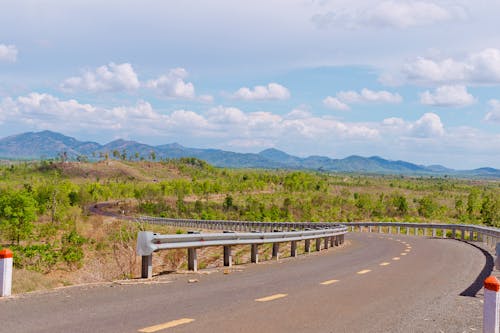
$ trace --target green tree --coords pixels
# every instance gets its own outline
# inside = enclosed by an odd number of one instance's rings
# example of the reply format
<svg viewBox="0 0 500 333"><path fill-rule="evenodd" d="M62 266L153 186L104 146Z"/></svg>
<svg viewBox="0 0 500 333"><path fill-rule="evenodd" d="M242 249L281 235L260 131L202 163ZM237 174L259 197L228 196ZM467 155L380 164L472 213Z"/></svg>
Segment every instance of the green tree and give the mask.
<svg viewBox="0 0 500 333"><path fill-rule="evenodd" d="M20 240L28 238L31 234L33 229L33 223L36 219L37 203L32 194L24 190L20 191L6 191L0 194L0 224L8 239L19 244Z"/></svg>

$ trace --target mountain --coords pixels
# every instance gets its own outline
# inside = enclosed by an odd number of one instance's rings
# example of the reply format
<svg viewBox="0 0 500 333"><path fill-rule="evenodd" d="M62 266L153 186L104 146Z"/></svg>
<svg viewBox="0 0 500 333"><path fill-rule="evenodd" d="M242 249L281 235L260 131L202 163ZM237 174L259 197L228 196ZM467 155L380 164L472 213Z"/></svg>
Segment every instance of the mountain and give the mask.
<svg viewBox="0 0 500 333"><path fill-rule="evenodd" d="M312 170L332 172L343 172L381 174L424 175L488 178L500 179L500 170L492 168L482 168L471 170L454 170L438 165L424 166L402 161L392 161L377 156L367 157L353 155L342 159L334 159L322 156L297 157L273 148L264 150L259 153L240 153L215 149L205 149L189 148L176 143L154 146L128 140L118 139L103 145L89 141L85 142L79 141L74 138L50 131L29 132L0 139L0 158L9 159L50 159L57 158L61 153L65 152L69 159L75 159L80 156L86 156L93 161L106 153L111 158L115 157L136 159L167 158L195 157L204 160L213 165L221 167Z"/></svg>

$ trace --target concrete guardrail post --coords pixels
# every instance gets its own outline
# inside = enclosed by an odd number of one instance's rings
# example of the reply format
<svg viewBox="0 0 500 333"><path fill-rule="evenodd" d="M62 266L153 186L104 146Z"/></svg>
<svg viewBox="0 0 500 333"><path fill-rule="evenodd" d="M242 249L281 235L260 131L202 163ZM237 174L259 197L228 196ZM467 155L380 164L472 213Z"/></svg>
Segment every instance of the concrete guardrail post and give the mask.
<svg viewBox="0 0 500 333"><path fill-rule="evenodd" d="M317 238L316 241L316 251L318 251L318 253L321 249L321 238Z"/></svg>
<svg viewBox="0 0 500 333"><path fill-rule="evenodd" d="M292 257L296 257L297 255L297 241L291 241L290 248L290 256Z"/></svg>
<svg viewBox="0 0 500 333"><path fill-rule="evenodd" d="M153 269L152 268L152 254L149 255L140 257L142 258L141 265L141 278L152 278Z"/></svg>
<svg viewBox="0 0 500 333"><path fill-rule="evenodd" d="M310 239L307 239L303 242L305 242L305 250L304 248L305 253L310 254L311 250L310 245L311 241L310 243Z"/></svg>
<svg viewBox="0 0 500 333"><path fill-rule="evenodd" d="M397 228L397 234L400 235L401 233L401 228L399 225Z"/></svg>
<svg viewBox="0 0 500 333"><path fill-rule="evenodd" d="M251 244L251 262L254 263L258 263L258 244Z"/></svg>
<svg viewBox="0 0 500 333"><path fill-rule="evenodd" d="M0 297L7 297L11 295L12 279L13 254L9 249L8 249L4 249L0 251L0 286L1 288L0 293Z"/></svg>
<svg viewBox="0 0 500 333"><path fill-rule="evenodd" d="M382 233L382 228L379 224L378 229L378 233Z"/></svg>
<svg viewBox="0 0 500 333"><path fill-rule="evenodd" d="M192 271L197 272L198 268L197 249L195 248L188 248L188 270Z"/></svg>
<svg viewBox="0 0 500 333"><path fill-rule="evenodd" d="M276 260L280 259L279 258L279 247L280 243L276 242L277 243L273 243L272 250L272 258Z"/></svg>
<svg viewBox="0 0 500 333"><path fill-rule="evenodd" d="M437 232L436 228L433 228L432 231L432 237L435 238L436 238Z"/></svg>
<svg viewBox="0 0 500 333"><path fill-rule="evenodd" d="M418 227L415 227L414 230L414 235L417 236L418 236Z"/></svg>
<svg viewBox="0 0 500 333"><path fill-rule="evenodd" d="M486 278L484 282L484 296L483 319L483 333L500 333L500 283L496 277L492 276Z"/></svg>
<svg viewBox="0 0 500 333"><path fill-rule="evenodd" d="M368 232L371 233L372 231L372 226L368 226Z"/></svg>
<svg viewBox="0 0 500 333"><path fill-rule="evenodd" d="M410 228L408 227L406 227L406 235L409 236L410 234Z"/></svg>
<svg viewBox="0 0 500 333"><path fill-rule="evenodd" d="M466 239L465 235L465 231L466 233L465 229L462 229L461 232L461 240L464 241L465 241L465 237Z"/></svg>
<svg viewBox="0 0 500 333"><path fill-rule="evenodd" d="M227 246L223 246L224 258L224 266L231 267L232 265L232 247L229 245L225 245Z"/></svg>

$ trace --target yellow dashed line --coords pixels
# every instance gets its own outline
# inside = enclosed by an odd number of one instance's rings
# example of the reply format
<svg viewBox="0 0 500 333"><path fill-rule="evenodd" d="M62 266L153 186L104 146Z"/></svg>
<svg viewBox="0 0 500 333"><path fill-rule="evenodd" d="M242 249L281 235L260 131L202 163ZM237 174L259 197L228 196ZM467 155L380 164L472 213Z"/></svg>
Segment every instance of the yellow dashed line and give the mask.
<svg viewBox="0 0 500 333"><path fill-rule="evenodd" d="M392 258L392 260L400 260L400 258L399 257L396 257Z"/></svg>
<svg viewBox="0 0 500 333"><path fill-rule="evenodd" d="M340 280L328 280L323 282L319 283L322 285L329 285L337 282Z"/></svg>
<svg viewBox="0 0 500 333"><path fill-rule="evenodd" d="M388 262L383 262L378 265L382 266L386 266L391 264Z"/></svg>
<svg viewBox="0 0 500 333"><path fill-rule="evenodd" d="M288 295L286 294L276 294L274 295L273 295L257 299L255 299L255 301L260 302L265 302L274 300L285 297Z"/></svg>
<svg viewBox="0 0 500 333"><path fill-rule="evenodd" d="M367 269L363 270L356 273L361 275L364 274L371 272L371 270Z"/></svg>
<svg viewBox="0 0 500 333"><path fill-rule="evenodd" d="M190 323L194 321L194 319L188 318L184 318L176 320L175 320L161 324L156 325L144 328L138 330L138 332L147 333L151 333L181 325Z"/></svg>

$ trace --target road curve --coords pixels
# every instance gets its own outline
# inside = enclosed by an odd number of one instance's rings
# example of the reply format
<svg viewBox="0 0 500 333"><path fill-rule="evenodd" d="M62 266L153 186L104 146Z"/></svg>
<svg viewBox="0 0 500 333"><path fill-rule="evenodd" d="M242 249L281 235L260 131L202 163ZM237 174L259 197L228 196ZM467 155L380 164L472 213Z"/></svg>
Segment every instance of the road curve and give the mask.
<svg viewBox="0 0 500 333"><path fill-rule="evenodd" d="M457 240L405 236L353 233L346 236L346 246L290 260L253 265L237 266L230 275L219 271L208 274L175 274L167 277L168 283L137 283L125 285L109 285L74 287L43 293L37 293L0 300L0 332L262 332L468 332L481 330L481 295L474 297L460 296L476 279L487 263L484 255L479 249ZM197 283L188 283L188 279L198 279Z"/></svg>

